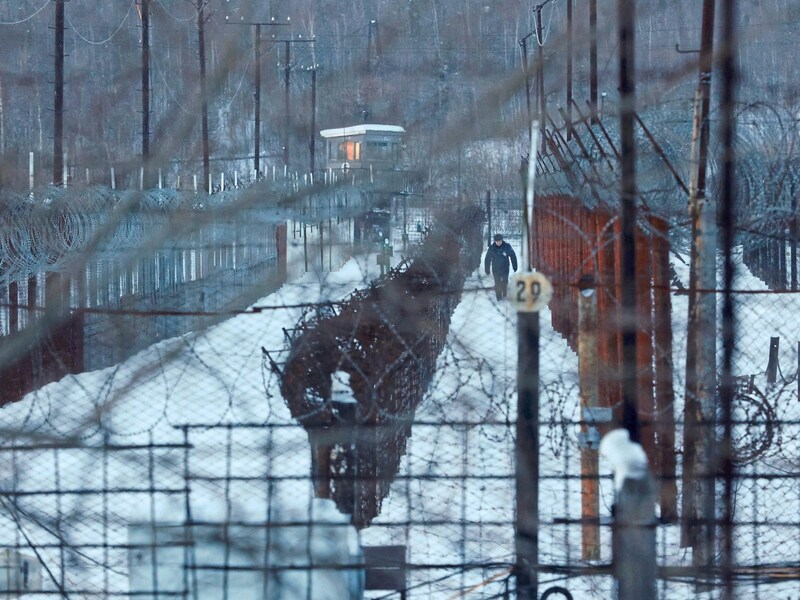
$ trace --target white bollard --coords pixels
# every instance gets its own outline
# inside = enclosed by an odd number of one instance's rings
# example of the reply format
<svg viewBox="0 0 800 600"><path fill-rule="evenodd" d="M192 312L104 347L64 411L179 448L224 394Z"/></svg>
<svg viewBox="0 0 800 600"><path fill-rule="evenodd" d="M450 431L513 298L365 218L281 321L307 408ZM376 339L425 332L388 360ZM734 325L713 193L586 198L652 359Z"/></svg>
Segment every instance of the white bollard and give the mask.
<svg viewBox="0 0 800 600"><path fill-rule="evenodd" d="M34 169L35 167L34 152L29 152L29 189L33 190L35 183L35 173Z"/></svg>
<svg viewBox="0 0 800 600"><path fill-rule="evenodd" d="M225 180L225 175L223 171L220 175L220 192L224 192L225 186L224 184Z"/></svg>
<svg viewBox="0 0 800 600"><path fill-rule="evenodd" d="M196 173L195 175L193 175L193 187L195 194L198 190L198 181Z"/></svg>
<svg viewBox="0 0 800 600"><path fill-rule="evenodd" d="M181 174L177 175L176 188L176 190L180 190L181 184Z"/></svg>
<svg viewBox="0 0 800 600"><path fill-rule="evenodd" d="M159 189L163 189L163 177L162 170L160 167L158 170L158 187Z"/></svg>
<svg viewBox="0 0 800 600"><path fill-rule="evenodd" d="M115 168L113 166L110 168L111 184L111 188L112 190L116 190L115 172Z"/></svg>
<svg viewBox="0 0 800 600"><path fill-rule="evenodd" d="M139 176L139 187L140 191L144 189L144 167L140 167Z"/></svg>
<svg viewBox="0 0 800 600"><path fill-rule="evenodd" d="M211 195L212 193L213 182L212 181L212 175L209 171L208 182L208 194Z"/></svg>
<svg viewBox="0 0 800 600"><path fill-rule="evenodd" d="M234 187L235 189L238 188L238 170L235 170L234 173Z"/></svg>

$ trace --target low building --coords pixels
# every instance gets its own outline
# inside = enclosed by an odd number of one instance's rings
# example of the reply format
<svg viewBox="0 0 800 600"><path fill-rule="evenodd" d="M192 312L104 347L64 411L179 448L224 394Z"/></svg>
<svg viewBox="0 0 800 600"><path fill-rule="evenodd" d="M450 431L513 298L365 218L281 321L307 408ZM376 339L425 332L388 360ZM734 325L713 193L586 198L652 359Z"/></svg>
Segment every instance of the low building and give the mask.
<svg viewBox="0 0 800 600"><path fill-rule="evenodd" d="M321 130L320 135L325 141L326 168L340 170L372 168L379 169L393 169L400 163L403 137L406 132L403 127L393 125L375 124L362 124L353 126Z"/></svg>

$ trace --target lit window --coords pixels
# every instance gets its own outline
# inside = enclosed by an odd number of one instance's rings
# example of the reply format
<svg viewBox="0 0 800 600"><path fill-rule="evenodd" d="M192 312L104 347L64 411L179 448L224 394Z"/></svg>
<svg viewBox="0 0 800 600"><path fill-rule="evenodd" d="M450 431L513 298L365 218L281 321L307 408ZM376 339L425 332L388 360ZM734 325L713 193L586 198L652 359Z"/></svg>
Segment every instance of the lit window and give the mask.
<svg viewBox="0 0 800 600"><path fill-rule="evenodd" d="M351 141L344 142L341 142L338 147L338 154L337 158L340 160L346 160L351 161L356 160L360 160L360 143Z"/></svg>

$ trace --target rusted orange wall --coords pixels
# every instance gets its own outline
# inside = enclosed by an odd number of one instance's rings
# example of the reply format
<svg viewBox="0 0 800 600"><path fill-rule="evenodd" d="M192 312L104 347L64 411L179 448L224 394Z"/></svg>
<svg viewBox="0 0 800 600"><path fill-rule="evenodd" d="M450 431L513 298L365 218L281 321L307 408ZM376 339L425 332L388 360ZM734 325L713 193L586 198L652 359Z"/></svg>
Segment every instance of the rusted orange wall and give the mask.
<svg viewBox="0 0 800 600"><path fill-rule="evenodd" d="M563 336L573 350L577 351L577 283L582 274L592 274L598 286L598 351L600 404L620 411L622 396L620 380L621 352L620 302L621 296L621 224L615 213L603 208L588 208L579 200L565 196L549 196L536 199L532 221L534 267L549 277L554 284L554 295L550 305L553 328ZM644 228L639 227L636 234L637 308L637 404L641 425L642 443L655 472L665 481L662 487L662 514L674 508L675 444L672 383L668 225L660 219L650 218Z"/></svg>

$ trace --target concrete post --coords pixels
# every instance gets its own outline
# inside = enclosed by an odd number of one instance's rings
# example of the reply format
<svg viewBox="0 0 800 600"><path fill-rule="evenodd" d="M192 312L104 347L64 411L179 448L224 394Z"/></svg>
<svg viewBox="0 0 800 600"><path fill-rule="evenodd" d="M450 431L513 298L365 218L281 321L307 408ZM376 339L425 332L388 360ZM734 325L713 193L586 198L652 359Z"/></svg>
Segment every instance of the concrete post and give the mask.
<svg viewBox="0 0 800 600"><path fill-rule="evenodd" d="M599 511L600 505L598 451L600 436L596 423L599 404L598 335L597 296L594 279L591 275L583 275L578 284L580 292L578 302L578 341L580 396L583 423L579 440L581 459L581 515L583 523L582 530L582 559L587 560L600 560L600 542Z"/></svg>
<svg viewBox="0 0 800 600"><path fill-rule="evenodd" d="M615 429L604 436L600 444L600 453L613 465L615 490L614 519L612 530L612 572L617 583L617 600L656 600L656 592L655 495L653 481L649 471L647 458L641 445L631 440L627 429Z"/></svg>
<svg viewBox="0 0 800 600"><path fill-rule="evenodd" d="M618 585L618 600L655 600L657 596L656 591L655 515L655 498L653 482L650 474L646 473L642 478L626 478L617 492L613 530L613 572Z"/></svg>

